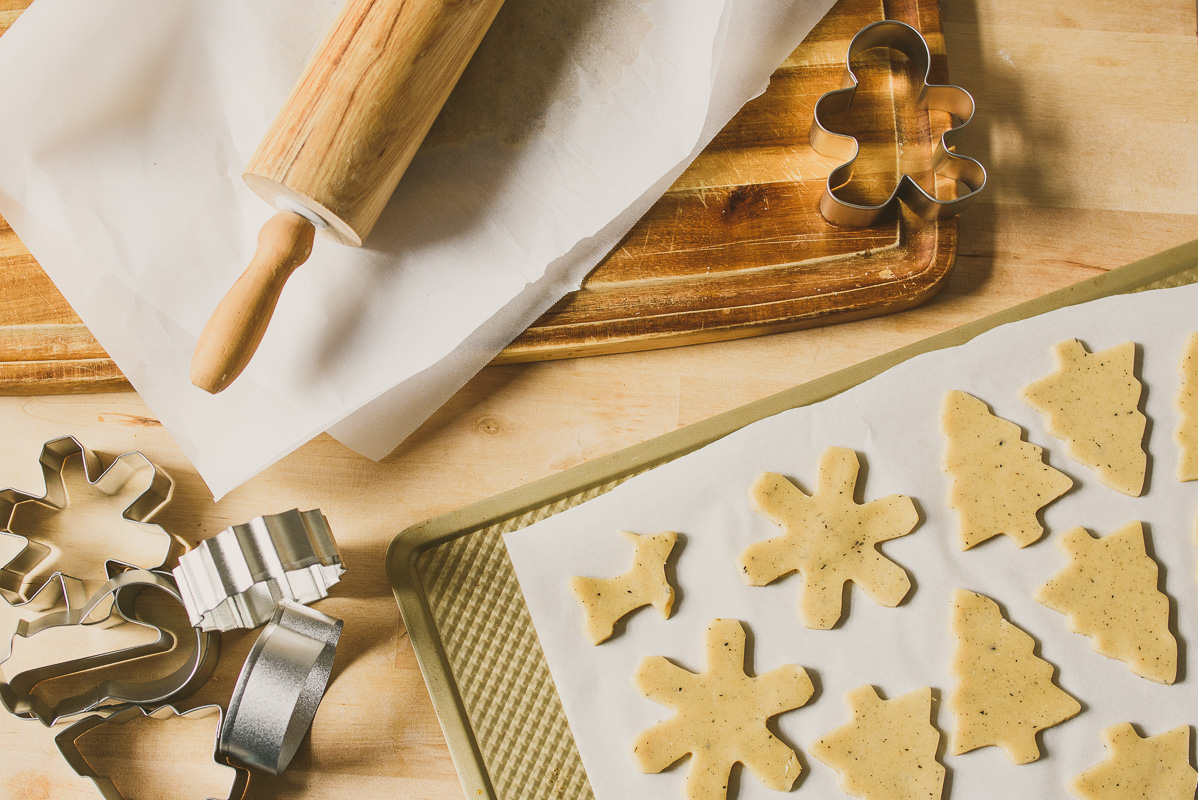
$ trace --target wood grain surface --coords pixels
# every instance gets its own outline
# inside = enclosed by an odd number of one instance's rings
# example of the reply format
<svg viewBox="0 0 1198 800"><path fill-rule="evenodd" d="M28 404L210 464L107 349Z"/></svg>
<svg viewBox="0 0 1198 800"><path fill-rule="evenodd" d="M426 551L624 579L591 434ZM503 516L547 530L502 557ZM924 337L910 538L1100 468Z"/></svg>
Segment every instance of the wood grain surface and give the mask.
<svg viewBox="0 0 1198 800"><path fill-rule="evenodd" d="M776 72L767 91L744 107L613 251L588 275L581 290L567 295L499 355L496 364L638 350L730 339L857 319L909 308L940 290L956 256L957 220L925 224L904 211L862 231L833 227L817 212L827 173L837 162L814 153L807 140L814 105L820 94L841 87L847 41L865 24L884 17L906 21L926 34L933 56L933 81L948 81L936 0L841 0ZM10 257L0 262L0 279L14 288L0 299L0 394L109 388L119 374L16 238L6 241ZM859 138L861 149L853 180L842 191L856 201L878 203L890 195L901 168L947 197L956 186L929 171L935 138L950 124L946 115L919 111L912 100L921 80L901 57L893 65L886 50L873 50L854 64L861 84L852 109L825 121ZM291 191L293 203L315 198L347 220L359 213L345 197L333 203L331 187L346 187L328 167L358 153L359 144L340 140L305 149L301 165L281 143L289 133L304 134L338 97L316 91L307 75L246 169L252 188L265 196ZM227 323L202 337L207 365L219 376L229 364L214 355L238 349L252 355L257 340L247 336L234 348ZM379 187L393 186L384 180L372 189L368 231L377 215ZM352 228L366 219L351 223L340 235L353 240ZM39 328L25 324L31 315L43 319ZM234 304L222 308L224 318L234 316ZM385 126L366 124L376 137ZM394 162L406 166L410 153Z"/></svg>
<svg viewBox="0 0 1198 800"><path fill-rule="evenodd" d="M41 487L36 457L45 440L70 432L107 454L140 449L176 477L175 495L161 521L191 542L253 516L298 506L324 509L349 562L349 572L319 608L346 621L330 688L311 733L290 769L280 777L254 776L251 798L393 797L452 800L463 797L383 571L383 555L394 534L410 525L751 401L1198 236L1198 41L1193 0L1107 2L1091 0L1048 6L1038 0L954 0L941 10L952 78L976 96L979 114L960 145L989 166L992 180L987 195L961 217L958 262L941 293L916 309L867 320L764 337L585 359L488 367L397 450L378 464L356 455L323 435L215 504L179 450L136 393L0 397L0 484L31 490ZM199 723L157 739L112 734L103 744L126 779L156 798L187 797L210 754L210 732ZM71 772L53 747L51 730L0 713L5 768L0 773L0 798L95 798L93 785ZM225 702L254 634L227 635L215 678L187 703ZM10 19L21 1L0 0L0 20ZM0 608L0 625L10 630L12 614Z"/></svg>

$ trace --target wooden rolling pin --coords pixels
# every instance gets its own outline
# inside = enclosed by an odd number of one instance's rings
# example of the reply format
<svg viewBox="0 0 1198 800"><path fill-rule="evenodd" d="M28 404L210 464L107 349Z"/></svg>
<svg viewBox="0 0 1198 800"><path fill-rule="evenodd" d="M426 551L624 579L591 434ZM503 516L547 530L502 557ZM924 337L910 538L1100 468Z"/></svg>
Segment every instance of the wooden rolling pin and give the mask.
<svg viewBox="0 0 1198 800"><path fill-rule="evenodd" d="M248 364L266 329L286 280L309 256L316 230L340 244L362 246L419 146L502 4L502 0L348 0L245 169L244 180L257 194L280 210L259 232L258 248L249 266L219 304L200 335L189 373L195 385L215 394L228 386Z"/></svg>

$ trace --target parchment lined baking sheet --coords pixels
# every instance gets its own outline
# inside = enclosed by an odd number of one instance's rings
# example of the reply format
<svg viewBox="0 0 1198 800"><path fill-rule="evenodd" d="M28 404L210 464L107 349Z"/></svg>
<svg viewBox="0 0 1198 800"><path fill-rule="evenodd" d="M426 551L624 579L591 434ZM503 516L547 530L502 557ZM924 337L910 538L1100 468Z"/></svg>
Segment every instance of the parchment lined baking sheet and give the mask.
<svg viewBox="0 0 1198 800"><path fill-rule="evenodd" d="M389 576L468 796L509 797L592 797L525 606L500 539L505 532L528 526L605 492L628 477L696 449L762 417L829 397L917 354L961 343L999 324L1110 293L1132 291L1147 285L1180 285L1197 278L1198 242L1167 252L753 404L411 528L396 537L388 558ZM838 725L846 716L839 699L824 688L815 705L793 714L797 717L821 706ZM1043 541L1024 553L1042 551L1055 569L1061 560L1052 546ZM1151 435L1154 446L1170 434L1159 424ZM1168 589L1190 572L1183 570L1169 572ZM821 731L809 719L802 722L811 739ZM885 493L867 480L868 497ZM1014 613L1015 619L1039 634L1038 627ZM854 610L870 604L857 595ZM756 665L767 669L758 646ZM1089 643L1069 633L1085 651ZM1153 480L1169 479L1168 467ZM1093 761L1102 757L1095 741ZM1064 796L1059 786L1049 796ZM791 608L795 589L785 601ZM1091 660L1106 661L1086 651ZM969 797L955 789L953 797Z"/></svg>

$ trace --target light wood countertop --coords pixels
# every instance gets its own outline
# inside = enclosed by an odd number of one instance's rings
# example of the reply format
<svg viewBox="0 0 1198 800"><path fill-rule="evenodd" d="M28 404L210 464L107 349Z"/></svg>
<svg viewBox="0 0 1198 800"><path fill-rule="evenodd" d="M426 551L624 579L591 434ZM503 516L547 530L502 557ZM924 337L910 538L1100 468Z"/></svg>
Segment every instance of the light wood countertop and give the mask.
<svg viewBox="0 0 1198 800"><path fill-rule="evenodd" d="M385 576L382 560L391 538L409 525L640 442L1188 240L1198 238L1198 41L1193 0L1045 3L1034 0L950 0L942 9L952 79L975 94L979 111L959 147L985 163L992 179L985 196L961 217L958 263L943 292L921 308L887 317L813 330L660 351L486 368L389 457L374 464L323 435L217 503L136 393L0 398L0 484L35 491L42 485L37 456L45 440L70 433L107 455L139 449L174 476L177 490L159 520L192 541L254 516L297 507L325 510L350 569L319 609L346 620L333 679L311 734L283 777L253 776L250 798L335 796L458 799L462 793ZM95 787L72 772L54 748L52 730L0 713L0 798L95 797ZM161 761L165 776L152 795L179 798L211 748L203 731L191 746L145 753L144 759ZM185 704L226 701L256 631L226 636L216 677ZM0 16L18 13L22 0L0 0Z"/></svg>

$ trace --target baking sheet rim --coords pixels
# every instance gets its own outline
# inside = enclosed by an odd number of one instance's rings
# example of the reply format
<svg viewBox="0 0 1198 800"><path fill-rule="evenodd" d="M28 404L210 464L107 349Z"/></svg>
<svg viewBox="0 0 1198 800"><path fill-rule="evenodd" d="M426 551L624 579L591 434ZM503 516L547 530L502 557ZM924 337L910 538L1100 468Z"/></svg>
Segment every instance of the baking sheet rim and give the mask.
<svg viewBox="0 0 1198 800"><path fill-rule="evenodd" d="M1198 266L1198 239L1162 252L906 346L773 395L424 522L412 526L397 534L387 550L386 571L465 794L495 800L496 796L423 590L415 572L415 560L426 550L686 455L747 425L783 411L816 403L841 393L916 355L963 344L995 327L1079 303L1139 289Z"/></svg>

